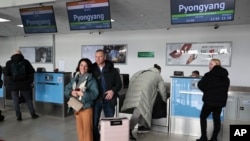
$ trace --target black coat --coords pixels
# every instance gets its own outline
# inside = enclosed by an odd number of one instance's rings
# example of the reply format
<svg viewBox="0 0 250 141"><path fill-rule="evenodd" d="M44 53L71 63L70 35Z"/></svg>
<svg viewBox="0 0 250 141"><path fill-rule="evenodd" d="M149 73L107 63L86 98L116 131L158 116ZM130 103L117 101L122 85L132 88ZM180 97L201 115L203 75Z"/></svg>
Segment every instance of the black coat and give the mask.
<svg viewBox="0 0 250 141"><path fill-rule="evenodd" d="M113 63L110 61L106 60L105 62L105 66L104 66L102 71L103 73L104 78L106 83L106 89L108 90L112 90L114 93L114 95L111 101L109 101L116 105L116 99L118 95L118 93L122 86L121 78L119 72L114 67ZM99 91L100 93L97 99L97 101L102 100L104 97L104 93L102 92L101 81L101 73L99 67L95 62L93 65L94 71L94 75L98 82Z"/></svg>
<svg viewBox="0 0 250 141"><path fill-rule="evenodd" d="M214 106L219 106L223 107L227 105L226 104L228 96L228 91L230 83L230 81L228 77L228 71L224 68L220 66L214 66L213 69L206 73L202 79L198 82L198 86L200 90L204 93L202 98L203 102L209 105Z"/></svg>
<svg viewBox="0 0 250 141"><path fill-rule="evenodd" d="M27 90L32 88L32 84L34 80L34 73L35 71L33 67L29 61L23 58L25 57L21 54L15 54L11 56L11 60L10 60L6 62L6 66L4 70L4 74L8 80L7 81L7 85L10 89L11 90ZM24 61L26 65L26 70L28 74L28 78L25 80L14 80L12 79L11 64L15 62L16 61Z"/></svg>

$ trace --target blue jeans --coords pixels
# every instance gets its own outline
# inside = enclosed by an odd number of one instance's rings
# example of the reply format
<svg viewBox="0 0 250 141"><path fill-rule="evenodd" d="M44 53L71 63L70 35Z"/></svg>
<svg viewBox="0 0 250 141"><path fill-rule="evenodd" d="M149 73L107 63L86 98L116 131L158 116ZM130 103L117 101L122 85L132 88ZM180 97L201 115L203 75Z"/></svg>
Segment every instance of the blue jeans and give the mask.
<svg viewBox="0 0 250 141"><path fill-rule="evenodd" d="M97 101L99 102L95 103L94 110L94 121L93 125L94 125L93 129L94 129L93 133L94 137L94 141L98 141L100 140L99 127L99 121L101 114L102 109L103 109L105 117L114 117L115 109L115 105L114 105L111 103L107 101Z"/></svg>
<svg viewBox="0 0 250 141"><path fill-rule="evenodd" d="M20 94L24 97L28 107L29 111L31 115L36 114L33 106L32 95L31 90L20 90ZM16 116L19 117L21 117L21 114L19 102L19 90L11 90L11 95L14 103L14 107L16 112Z"/></svg>

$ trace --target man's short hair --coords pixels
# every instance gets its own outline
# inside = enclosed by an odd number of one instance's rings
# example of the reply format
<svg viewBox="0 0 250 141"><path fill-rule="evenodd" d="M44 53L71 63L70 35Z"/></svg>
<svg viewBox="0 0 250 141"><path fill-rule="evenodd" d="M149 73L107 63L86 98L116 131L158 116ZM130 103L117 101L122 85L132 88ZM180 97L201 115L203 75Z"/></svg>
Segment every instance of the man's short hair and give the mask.
<svg viewBox="0 0 250 141"><path fill-rule="evenodd" d="M195 71L191 72L197 75L199 75L199 71L197 70L193 70Z"/></svg>

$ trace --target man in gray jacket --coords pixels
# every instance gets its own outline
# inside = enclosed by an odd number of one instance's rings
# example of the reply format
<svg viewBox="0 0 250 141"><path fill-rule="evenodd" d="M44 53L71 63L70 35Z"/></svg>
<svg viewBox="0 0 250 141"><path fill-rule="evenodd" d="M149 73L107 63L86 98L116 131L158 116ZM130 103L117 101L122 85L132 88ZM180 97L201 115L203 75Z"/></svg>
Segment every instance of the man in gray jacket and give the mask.
<svg viewBox="0 0 250 141"><path fill-rule="evenodd" d="M146 129L150 129L151 125L152 113L154 103L158 92L159 92L164 102L167 98L166 87L164 81L160 74L161 70L161 68L159 65L155 64L153 68L148 68L150 69L140 71L136 73L131 77L127 93L121 110L124 111L130 109L134 109L133 114L130 120L130 138L131 140L135 140L137 139L133 136L132 131L137 123L139 123L139 128L141 127L145 127Z"/></svg>

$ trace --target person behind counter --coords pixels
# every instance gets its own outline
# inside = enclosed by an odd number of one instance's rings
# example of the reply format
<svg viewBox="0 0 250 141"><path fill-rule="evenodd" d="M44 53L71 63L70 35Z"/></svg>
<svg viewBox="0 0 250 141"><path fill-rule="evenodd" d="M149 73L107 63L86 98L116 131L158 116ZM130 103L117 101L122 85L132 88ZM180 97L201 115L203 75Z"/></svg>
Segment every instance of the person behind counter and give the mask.
<svg viewBox="0 0 250 141"><path fill-rule="evenodd" d="M98 90L98 86L96 80L93 75L93 71L92 64L90 60L86 58L82 58L78 63L77 70L76 68L76 73L71 80L65 87L64 95L68 98L71 96L76 97L83 103L84 103L84 107L78 112L75 112L76 124L77 128L78 140L81 141L93 141L93 109L94 101L97 97L99 93ZM80 85L82 84L86 84L86 86Z"/></svg>
<svg viewBox="0 0 250 141"><path fill-rule="evenodd" d="M192 71L191 77L200 77L200 74L198 70L193 70L195 71Z"/></svg>
<svg viewBox="0 0 250 141"><path fill-rule="evenodd" d="M166 88L163 79L160 74L161 70L161 68L159 65L155 64L153 68L150 68L146 70L142 70L136 73L131 77L127 93L126 94L124 102L121 110L123 111L131 109L134 109L133 114L130 120L130 138L131 140L135 140L137 139L133 136L132 132L136 124L139 123L138 131L148 132L151 126L152 113L153 107L158 92L158 90L164 102L166 102L167 97L166 90Z"/></svg>
<svg viewBox="0 0 250 141"><path fill-rule="evenodd" d="M201 136L199 140L198 138L197 141L208 141L207 136L207 117L212 113L214 125L214 129L210 141L217 141L217 137L220 131L221 125L220 115L223 107L225 107L227 102L229 85L230 85L230 81L228 77L228 71L224 68L221 65L221 63L219 59L211 59L210 63L209 64L209 69L210 71L206 73L202 79L198 82L198 87L203 93L203 95L202 99L204 103L203 104L200 115Z"/></svg>

